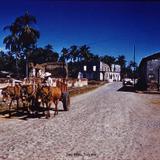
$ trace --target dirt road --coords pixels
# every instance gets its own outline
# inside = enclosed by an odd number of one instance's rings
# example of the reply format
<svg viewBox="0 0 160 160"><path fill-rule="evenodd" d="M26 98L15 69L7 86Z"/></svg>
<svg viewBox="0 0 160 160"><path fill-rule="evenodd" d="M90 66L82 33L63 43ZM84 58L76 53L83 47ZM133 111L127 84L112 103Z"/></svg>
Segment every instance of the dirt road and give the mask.
<svg viewBox="0 0 160 160"><path fill-rule="evenodd" d="M160 106L149 103L154 98L159 98L159 95L147 95L130 92L116 91L121 87L121 83L112 83L114 84L105 85L91 92L78 96L72 98L72 104L69 112L60 111L58 116L54 117L53 116L49 119L40 118L30 118L26 120L12 119L0 119L0 159L15 160L80 160L84 159L97 160L160 160ZM58 108L62 109L62 105Z"/></svg>

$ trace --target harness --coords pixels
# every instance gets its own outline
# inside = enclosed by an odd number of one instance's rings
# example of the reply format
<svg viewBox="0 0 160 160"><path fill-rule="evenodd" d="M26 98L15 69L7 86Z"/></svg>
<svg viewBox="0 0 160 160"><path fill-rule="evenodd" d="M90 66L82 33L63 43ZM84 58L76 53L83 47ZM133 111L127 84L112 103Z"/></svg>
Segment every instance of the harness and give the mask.
<svg viewBox="0 0 160 160"><path fill-rule="evenodd" d="M49 92L50 88L49 86L44 86L47 88L48 92L48 94L43 94L41 95L44 101L45 100L46 101L47 99L47 101L51 99L51 94L50 90Z"/></svg>
<svg viewBox="0 0 160 160"><path fill-rule="evenodd" d="M28 93L27 88L29 86L23 86L26 88L23 88L22 95L23 93L25 94L21 96L26 97L27 100L31 100L34 96L36 92L36 87L31 86L34 88L32 88L32 92L30 93Z"/></svg>
<svg viewBox="0 0 160 160"><path fill-rule="evenodd" d="M5 90L2 90L2 94L6 96L7 99L9 97L13 100L20 98L16 95L16 90L14 85L13 89L13 93L8 91L10 90L6 87Z"/></svg>

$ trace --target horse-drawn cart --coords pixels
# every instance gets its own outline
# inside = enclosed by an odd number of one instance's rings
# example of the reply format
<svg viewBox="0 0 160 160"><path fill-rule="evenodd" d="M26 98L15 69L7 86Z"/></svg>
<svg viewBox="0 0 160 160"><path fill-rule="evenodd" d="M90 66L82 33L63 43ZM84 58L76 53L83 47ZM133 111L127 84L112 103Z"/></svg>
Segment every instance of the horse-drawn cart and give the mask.
<svg viewBox="0 0 160 160"><path fill-rule="evenodd" d="M69 110L70 102L70 96L68 90L67 83L65 83L65 81L56 80L55 83L56 84L53 88L53 86L48 86L40 81L38 81L35 79L33 79L32 83L24 84L16 84L15 86L11 86L5 87L2 91L3 98L2 96L2 98L5 103L6 99L8 99L8 103L10 100L9 109L9 114L11 117L11 112L10 112L13 99L17 101L17 111L19 107L19 101L23 103L21 104L26 104L27 107L29 112L28 112L29 114L31 110L38 112L39 107L42 106L46 111L47 109L47 116L45 117L49 117L50 115L50 111L51 103L54 103L55 105L55 115L58 114L58 102L60 101L62 102L64 111L68 111Z"/></svg>

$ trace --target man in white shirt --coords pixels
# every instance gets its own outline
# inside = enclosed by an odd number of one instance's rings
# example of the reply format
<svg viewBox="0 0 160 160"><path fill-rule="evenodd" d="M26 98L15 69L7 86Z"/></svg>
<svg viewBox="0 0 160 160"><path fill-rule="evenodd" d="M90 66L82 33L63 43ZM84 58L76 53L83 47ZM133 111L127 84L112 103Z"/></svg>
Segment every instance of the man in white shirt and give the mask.
<svg viewBox="0 0 160 160"><path fill-rule="evenodd" d="M53 81L51 77L50 76L48 77L46 82L47 86L53 86Z"/></svg>

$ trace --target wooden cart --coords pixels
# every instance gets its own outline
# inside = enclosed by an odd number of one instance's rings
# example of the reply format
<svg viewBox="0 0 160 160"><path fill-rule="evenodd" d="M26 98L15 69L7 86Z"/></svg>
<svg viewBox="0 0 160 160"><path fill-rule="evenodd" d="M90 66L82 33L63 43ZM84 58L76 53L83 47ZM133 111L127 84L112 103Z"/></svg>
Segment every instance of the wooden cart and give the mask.
<svg viewBox="0 0 160 160"><path fill-rule="evenodd" d="M69 110L70 104L70 97L67 85L68 84L64 82L66 81L60 82L62 81L57 80L56 85L58 87L61 89L62 95L61 102L62 100L64 110L67 111Z"/></svg>

